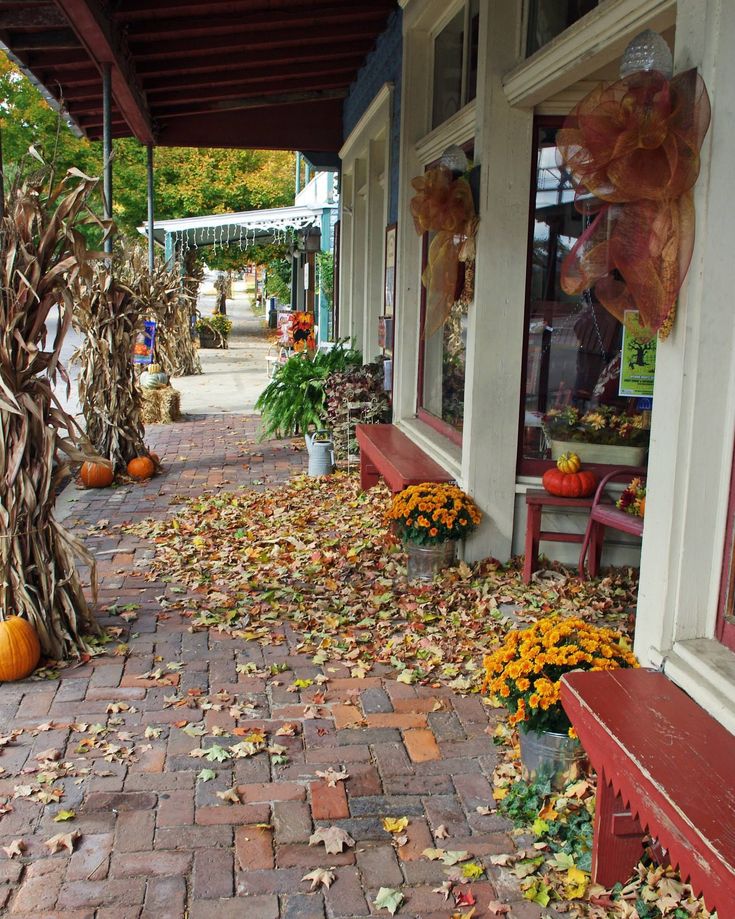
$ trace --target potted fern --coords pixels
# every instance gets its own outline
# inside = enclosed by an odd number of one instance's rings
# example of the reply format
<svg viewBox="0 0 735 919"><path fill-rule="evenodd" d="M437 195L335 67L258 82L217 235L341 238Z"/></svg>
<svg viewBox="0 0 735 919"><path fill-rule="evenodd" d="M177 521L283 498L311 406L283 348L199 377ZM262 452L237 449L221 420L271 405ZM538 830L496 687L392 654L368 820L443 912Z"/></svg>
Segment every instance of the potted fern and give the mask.
<svg viewBox="0 0 735 919"><path fill-rule="evenodd" d="M344 343L339 343L330 351L310 355L305 352L295 354L276 370L273 379L263 391L256 402L255 408L261 412L263 428L262 437L286 437L298 433L307 433L311 427L321 428L326 417L325 384L330 375L360 365L362 361L360 352L345 347Z"/></svg>

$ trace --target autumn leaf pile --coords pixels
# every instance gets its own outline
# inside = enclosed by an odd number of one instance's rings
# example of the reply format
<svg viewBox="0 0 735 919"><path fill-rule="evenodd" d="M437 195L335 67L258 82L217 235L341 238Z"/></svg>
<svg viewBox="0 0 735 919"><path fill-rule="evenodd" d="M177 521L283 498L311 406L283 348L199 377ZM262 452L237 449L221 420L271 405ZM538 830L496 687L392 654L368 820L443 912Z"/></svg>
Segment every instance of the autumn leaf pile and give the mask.
<svg viewBox="0 0 735 919"><path fill-rule="evenodd" d="M340 472L327 478L298 477L265 493L250 488L189 499L175 515L165 520L134 525L128 531L155 541L156 554L150 574L189 588L174 605L191 618L194 629L215 628L241 639L272 643L285 640L281 623L288 620L302 637L298 650L311 656L316 665L339 660L351 667L354 676L364 676L376 662L392 666L403 683L443 681L460 692L479 689L483 654L494 647L509 629L555 612L624 627L634 604L635 585L628 571L599 581L583 582L561 570L526 587L517 566L486 560L471 567L463 563L442 573L433 583L406 582L404 549L390 532L385 518L391 495L381 486L362 493L356 476Z"/></svg>

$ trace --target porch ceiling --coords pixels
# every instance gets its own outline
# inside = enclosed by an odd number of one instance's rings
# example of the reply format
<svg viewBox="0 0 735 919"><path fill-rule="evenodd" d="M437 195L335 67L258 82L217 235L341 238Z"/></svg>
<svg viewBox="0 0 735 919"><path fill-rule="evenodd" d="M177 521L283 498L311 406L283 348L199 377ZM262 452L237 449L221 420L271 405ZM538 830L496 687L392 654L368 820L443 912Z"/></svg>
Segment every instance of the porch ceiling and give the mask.
<svg viewBox="0 0 735 919"><path fill-rule="evenodd" d="M336 152L341 144L342 100L398 0L110 0L5 0L0 6L0 40L66 110L90 139L102 137L102 64L111 64L113 103L113 136L136 136L141 142L169 146L248 147Z"/></svg>

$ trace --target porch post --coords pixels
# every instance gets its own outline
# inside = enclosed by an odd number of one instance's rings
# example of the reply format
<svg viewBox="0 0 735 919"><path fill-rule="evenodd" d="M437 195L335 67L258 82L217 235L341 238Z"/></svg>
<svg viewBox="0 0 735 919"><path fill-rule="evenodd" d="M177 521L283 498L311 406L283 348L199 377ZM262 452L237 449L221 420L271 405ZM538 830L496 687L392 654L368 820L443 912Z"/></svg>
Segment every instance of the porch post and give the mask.
<svg viewBox="0 0 735 919"><path fill-rule="evenodd" d="M0 221L5 217L5 212L4 167L2 149L2 137L0 131Z"/></svg>
<svg viewBox="0 0 735 919"><path fill-rule="evenodd" d="M153 274L155 262L154 251L154 157L153 144L149 143L147 146L147 199L148 221L148 251L149 271Z"/></svg>
<svg viewBox="0 0 735 919"><path fill-rule="evenodd" d="M103 91L103 183L104 205L104 218L112 219L112 138L111 115L111 66L108 62L102 65ZM104 244L104 252L112 254L112 236L108 236Z"/></svg>

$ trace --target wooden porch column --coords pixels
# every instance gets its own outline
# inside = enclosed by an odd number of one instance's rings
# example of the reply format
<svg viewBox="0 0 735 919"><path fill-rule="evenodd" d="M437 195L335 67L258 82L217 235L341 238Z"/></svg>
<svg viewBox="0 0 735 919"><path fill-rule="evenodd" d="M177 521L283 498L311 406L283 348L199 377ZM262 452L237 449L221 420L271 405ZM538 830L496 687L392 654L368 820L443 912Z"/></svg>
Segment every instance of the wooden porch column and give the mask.
<svg viewBox="0 0 735 919"><path fill-rule="evenodd" d="M105 218L112 219L112 139L111 116L111 63L104 63L102 67L103 89L103 175L104 214ZM105 253L111 254L113 241L111 234L105 239L104 248Z"/></svg>
<svg viewBox="0 0 735 919"><path fill-rule="evenodd" d="M147 205L148 227L148 250L149 272L153 273L155 264L154 245L154 157L153 144L149 143L147 146Z"/></svg>

